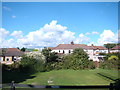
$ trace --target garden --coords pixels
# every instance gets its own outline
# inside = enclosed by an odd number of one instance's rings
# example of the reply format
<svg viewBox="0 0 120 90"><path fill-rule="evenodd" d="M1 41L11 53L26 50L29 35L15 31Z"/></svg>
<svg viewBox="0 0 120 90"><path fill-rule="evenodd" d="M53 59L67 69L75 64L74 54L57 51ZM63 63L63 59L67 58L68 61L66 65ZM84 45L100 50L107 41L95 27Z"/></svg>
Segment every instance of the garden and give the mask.
<svg viewBox="0 0 120 90"><path fill-rule="evenodd" d="M3 83L11 83L11 81L15 81L15 83L23 84L42 85L72 85L76 86L83 85L108 85L115 82L119 79L118 74L120 72L119 69L119 63L120 57L117 55L120 53L107 54L103 61L100 62L100 67L98 68L96 68L93 61L92 60L88 60L88 56L86 52L84 52L84 50L80 48L74 50L73 53L72 53L68 55L58 56L58 54L54 52L51 52L51 50L46 48L41 51L43 52L33 53L29 53L22 56L22 60L19 62L15 62L14 64L10 65L2 65L3 73Z"/></svg>

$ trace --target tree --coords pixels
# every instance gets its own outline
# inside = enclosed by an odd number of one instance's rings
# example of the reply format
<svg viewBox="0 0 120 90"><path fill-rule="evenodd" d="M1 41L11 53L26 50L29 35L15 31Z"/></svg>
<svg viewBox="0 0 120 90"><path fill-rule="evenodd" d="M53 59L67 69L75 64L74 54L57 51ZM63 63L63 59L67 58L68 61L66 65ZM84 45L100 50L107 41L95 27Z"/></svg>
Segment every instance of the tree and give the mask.
<svg viewBox="0 0 120 90"><path fill-rule="evenodd" d="M34 52L23 55L20 63L21 67L21 71L26 72L34 72L43 71L44 69L45 59L44 55L43 55L40 53L32 53Z"/></svg>
<svg viewBox="0 0 120 90"><path fill-rule="evenodd" d="M108 43L103 45L108 49L108 53L110 53L110 49L117 45L118 44Z"/></svg>
<svg viewBox="0 0 120 90"><path fill-rule="evenodd" d="M87 53L81 48L78 48L72 51L74 52L70 54L65 56L64 59L63 64L64 62L64 67L67 69L75 69L76 70L89 68L89 63L91 63L90 60L87 59L89 58Z"/></svg>
<svg viewBox="0 0 120 90"><path fill-rule="evenodd" d="M42 50L43 55L46 57L46 63L52 62L56 62L58 57L57 54L58 53L52 52L51 53L51 49L47 48L49 49L45 48Z"/></svg>
<svg viewBox="0 0 120 90"><path fill-rule="evenodd" d="M25 52L26 48L23 47L22 49L21 47L21 51Z"/></svg>

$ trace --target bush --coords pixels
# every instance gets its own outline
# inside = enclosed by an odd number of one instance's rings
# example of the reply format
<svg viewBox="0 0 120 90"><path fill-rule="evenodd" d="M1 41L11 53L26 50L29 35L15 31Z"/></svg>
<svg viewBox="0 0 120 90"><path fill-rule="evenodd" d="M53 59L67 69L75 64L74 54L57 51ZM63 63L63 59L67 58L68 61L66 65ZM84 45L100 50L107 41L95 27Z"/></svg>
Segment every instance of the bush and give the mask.
<svg viewBox="0 0 120 90"><path fill-rule="evenodd" d="M45 61L44 56L40 53L31 53L27 54L23 55L23 56L21 60L20 66L20 70L23 72L33 72L44 71L44 65Z"/></svg>
<svg viewBox="0 0 120 90"><path fill-rule="evenodd" d="M66 69L72 69L76 70L83 69L93 68L95 66L89 66L90 64L93 65L93 61L88 60L88 56L86 52L82 49L80 48L78 48L74 50L72 54L66 55L63 59L63 68Z"/></svg>
<svg viewBox="0 0 120 90"><path fill-rule="evenodd" d="M119 65L120 59L116 56L112 54L109 54L109 57L108 54L105 60L100 62L100 68L107 69L119 69L120 67Z"/></svg>

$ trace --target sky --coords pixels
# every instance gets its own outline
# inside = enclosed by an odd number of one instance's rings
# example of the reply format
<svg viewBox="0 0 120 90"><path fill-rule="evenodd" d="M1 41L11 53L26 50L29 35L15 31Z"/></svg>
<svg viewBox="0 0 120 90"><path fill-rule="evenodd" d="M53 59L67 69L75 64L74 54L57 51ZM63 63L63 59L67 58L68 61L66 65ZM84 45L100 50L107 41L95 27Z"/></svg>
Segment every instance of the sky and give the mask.
<svg viewBox="0 0 120 90"><path fill-rule="evenodd" d="M58 45L59 44L68 44L72 41L76 44L83 44L92 45L90 44L98 45L102 45L108 43L117 43L118 41L118 3L116 2L3 2L2 5L2 27L0 27L0 47L10 47L8 48L15 47L22 47L33 48L50 47L54 47Z"/></svg>

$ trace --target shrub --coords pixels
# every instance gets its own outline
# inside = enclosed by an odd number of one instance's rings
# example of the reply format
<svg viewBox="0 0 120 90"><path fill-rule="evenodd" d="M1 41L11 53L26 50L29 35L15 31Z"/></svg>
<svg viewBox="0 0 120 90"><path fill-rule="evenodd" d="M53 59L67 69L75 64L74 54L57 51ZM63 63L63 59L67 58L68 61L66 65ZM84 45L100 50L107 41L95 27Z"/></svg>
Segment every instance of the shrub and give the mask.
<svg viewBox="0 0 120 90"><path fill-rule="evenodd" d="M63 68L66 69L72 69L76 70L83 69L93 68L94 67L89 67L89 63L93 64L92 63L92 60L91 63L88 59L88 56L86 52L82 49L80 48L78 48L74 50L72 54L66 55L63 59Z"/></svg>
<svg viewBox="0 0 120 90"><path fill-rule="evenodd" d="M20 70L23 72L33 72L44 71L44 66L45 60L44 56L40 53L30 53L23 55L23 56L21 60L20 66Z"/></svg>
<svg viewBox="0 0 120 90"><path fill-rule="evenodd" d="M118 58L119 57L112 54L108 54L105 58L105 60L100 62L100 68L107 69L119 69L120 67L119 65L120 59Z"/></svg>

